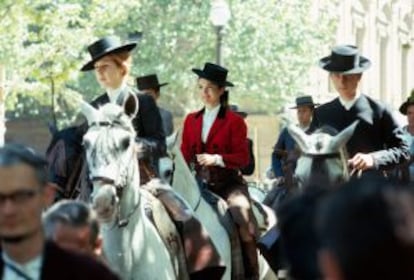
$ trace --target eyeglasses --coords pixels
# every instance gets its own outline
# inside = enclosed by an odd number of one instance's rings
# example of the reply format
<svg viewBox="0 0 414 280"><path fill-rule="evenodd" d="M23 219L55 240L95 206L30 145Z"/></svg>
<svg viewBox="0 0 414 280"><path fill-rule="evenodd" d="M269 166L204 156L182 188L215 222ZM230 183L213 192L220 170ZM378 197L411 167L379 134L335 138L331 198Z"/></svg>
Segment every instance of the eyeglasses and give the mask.
<svg viewBox="0 0 414 280"><path fill-rule="evenodd" d="M17 191L10 194L0 194L0 205L4 205L8 199L14 203L18 204L22 204L28 201L34 197L39 191L33 190L19 190L21 191Z"/></svg>

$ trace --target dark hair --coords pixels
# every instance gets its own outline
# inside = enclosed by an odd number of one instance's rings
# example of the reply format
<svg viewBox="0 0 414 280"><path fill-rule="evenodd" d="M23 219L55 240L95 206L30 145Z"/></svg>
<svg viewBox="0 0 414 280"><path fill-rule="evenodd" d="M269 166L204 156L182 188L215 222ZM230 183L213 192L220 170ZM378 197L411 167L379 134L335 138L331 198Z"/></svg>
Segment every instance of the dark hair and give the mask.
<svg viewBox="0 0 414 280"><path fill-rule="evenodd" d="M289 275L294 279L310 280L321 278L318 266L317 257L317 253L319 248L319 244L314 226L314 221L318 203L326 192L325 190L316 186L313 186L302 193L297 194L281 204L277 212L278 224L280 229L283 254L286 258L289 268Z"/></svg>
<svg viewBox="0 0 414 280"><path fill-rule="evenodd" d="M81 201L67 200L61 200L55 204L47 210L43 217L43 222L46 236L48 239L52 239L57 225L62 224L68 225L72 227L78 227L89 226L91 230L90 240L91 244L95 243L99 233L99 225L95 214L93 210L85 203Z"/></svg>
<svg viewBox="0 0 414 280"><path fill-rule="evenodd" d="M36 175L39 182L42 187L47 183L47 160L41 155L34 150L34 149L24 145L16 143L8 143L0 148L0 167L5 167L12 166L20 164L26 164L30 166L34 169Z"/></svg>
<svg viewBox="0 0 414 280"><path fill-rule="evenodd" d="M223 94L220 97L220 103L222 106L227 108L229 104L229 92L228 90L224 90ZM219 86L219 88L222 87L224 86Z"/></svg>
<svg viewBox="0 0 414 280"><path fill-rule="evenodd" d="M350 181L324 201L318 211L317 230L321 243L321 247L330 251L337 260L346 280L379 279L414 279L414 197L412 191L395 185L377 178L368 177L363 179Z"/></svg>

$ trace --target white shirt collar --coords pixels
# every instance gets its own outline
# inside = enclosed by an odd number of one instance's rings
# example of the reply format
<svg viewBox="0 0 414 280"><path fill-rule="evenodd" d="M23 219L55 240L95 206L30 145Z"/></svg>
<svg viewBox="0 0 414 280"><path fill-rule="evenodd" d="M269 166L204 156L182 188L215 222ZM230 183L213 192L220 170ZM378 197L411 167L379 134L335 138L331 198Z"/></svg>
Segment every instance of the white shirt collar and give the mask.
<svg viewBox="0 0 414 280"><path fill-rule="evenodd" d="M205 110L204 115L208 115L213 114L217 116L218 112L220 108L220 104L219 103L216 107L209 109L206 107Z"/></svg>
<svg viewBox="0 0 414 280"><path fill-rule="evenodd" d="M310 125L304 126L298 125L300 129L301 127L302 131L306 132L310 127Z"/></svg>
<svg viewBox="0 0 414 280"><path fill-rule="evenodd" d="M13 260L3 251L2 253L2 257L5 263L8 263L13 266L26 275L35 280L39 280L41 276L41 269L43 261L43 254L41 254L23 264L18 263ZM4 266L3 279L6 280L22 279L14 270L10 268L5 264Z"/></svg>
<svg viewBox="0 0 414 280"><path fill-rule="evenodd" d="M209 132L217 116L220 109L220 104L215 107L211 109L205 108L203 116L202 133L202 140L205 144L206 143Z"/></svg>
<svg viewBox="0 0 414 280"><path fill-rule="evenodd" d="M126 83L122 83L120 87L116 89L106 89L106 91L111 103L116 103L117 99L121 93L121 91L122 93L127 86Z"/></svg>
<svg viewBox="0 0 414 280"><path fill-rule="evenodd" d="M346 100L344 99L340 96L339 95L339 100L342 105L346 110L350 110L352 107L356 102L361 95L358 91L355 96L352 100Z"/></svg>

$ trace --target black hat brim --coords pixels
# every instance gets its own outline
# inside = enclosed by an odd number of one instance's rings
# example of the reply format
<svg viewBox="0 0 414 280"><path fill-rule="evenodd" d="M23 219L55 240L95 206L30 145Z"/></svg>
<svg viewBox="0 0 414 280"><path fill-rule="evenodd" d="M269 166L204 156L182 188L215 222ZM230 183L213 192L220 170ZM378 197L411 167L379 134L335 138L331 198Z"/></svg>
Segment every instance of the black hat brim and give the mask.
<svg viewBox="0 0 414 280"><path fill-rule="evenodd" d="M291 107L289 108L292 109L297 109L299 107L309 106L310 107L316 107L320 105L319 103L306 103L298 105Z"/></svg>
<svg viewBox="0 0 414 280"><path fill-rule="evenodd" d="M106 51L93 58L93 59L85 64L81 69L81 71L86 72L84 71L89 71L94 69L94 65L96 61L109 54L121 52L125 51L129 51L128 52L135 48L137 45L137 43L129 43L124 45L112 48L107 49Z"/></svg>
<svg viewBox="0 0 414 280"><path fill-rule="evenodd" d="M224 84L222 82L221 84L216 81L212 80L211 81L211 77L207 76L205 72L199 69L192 68L194 69L191 70L201 78L203 78L213 82L221 86L225 86L232 87L235 85L229 81L225 81Z"/></svg>
<svg viewBox="0 0 414 280"><path fill-rule="evenodd" d="M156 88L160 88L169 84L170 83L165 82L167 83L163 83L149 86L141 87L140 88L138 84L137 88L138 86L138 90L143 90Z"/></svg>
<svg viewBox="0 0 414 280"><path fill-rule="evenodd" d="M319 60L319 67L329 72L339 73L344 75L357 74L361 73L368 69L371 65L371 61L368 59L362 56L360 56L360 62L358 66L348 70L344 71L337 71L336 69L332 68L331 60L331 56L327 56Z"/></svg>

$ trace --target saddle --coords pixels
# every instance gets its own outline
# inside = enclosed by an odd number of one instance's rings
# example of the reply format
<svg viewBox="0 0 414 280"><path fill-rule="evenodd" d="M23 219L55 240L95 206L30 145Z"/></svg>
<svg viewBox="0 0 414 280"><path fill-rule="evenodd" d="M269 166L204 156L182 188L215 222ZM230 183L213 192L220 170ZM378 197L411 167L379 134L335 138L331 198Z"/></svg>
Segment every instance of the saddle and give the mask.
<svg viewBox="0 0 414 280"><path fill-rule="evenodd" d="M204 198L212 207L218 215L221 223L226 230L229 236L231 244L232 270L232 279L244 279L244 272L242 252L242 248L238 232L235 223L228 210L228 206L226 201L206 188L202 187L201 190ZM256 240L258 249L273 245L274 240L268 237L273 235L273 229L276 223L276 219L274 214L270 208L251 198L252 209L255 217L260 217L262 222L258 224L258 231L261 237Z"/></svg>
<svg viewBox="0 0 414 280"><path fill-rule="evenodd" d="M167 249L170 255L172 265L174 269L177 279L189 280L189 276L187 272L187 265L182 242L178 231L169 214L163 205L152 193L147 191L147 189L143 188L142 192L146 198L149 203L145 205L146 213L148 217L152 222L157 230Z"/></svg>
<svg viewBox="0 0 414 280"><path fill-rule="evenodd" d="M225 267L214 245L207 232L202 225L194 216L191 208L187 206L186 202L173 191L169 185L164 184L158 179L152 179L146 184L140 187L152 197L151 204L147 213L154 224L167 247L174 261L174 266L179 274L182 275L187 271L193 278L195 274L200 279L221 279L225 271ZM188 279L184 277L179 279Z"/></svg>

